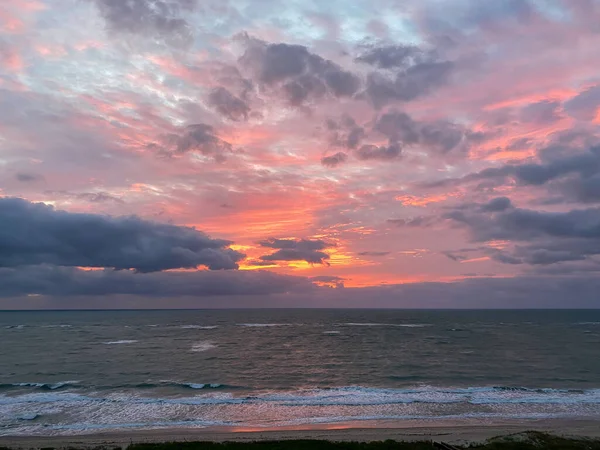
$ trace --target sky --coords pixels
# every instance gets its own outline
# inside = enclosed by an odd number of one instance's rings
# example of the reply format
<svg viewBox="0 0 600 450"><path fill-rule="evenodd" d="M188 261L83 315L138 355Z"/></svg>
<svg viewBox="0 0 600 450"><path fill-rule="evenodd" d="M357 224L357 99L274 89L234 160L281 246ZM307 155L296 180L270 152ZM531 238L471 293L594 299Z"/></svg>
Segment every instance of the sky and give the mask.
<svg viewBox="0 0 600 450"><path fill-rule="evenodd" d="M107 308L308 307L439 308L600 308L600 1L596 0L301 0L3 0L0 5L0 309Z"/></svg>

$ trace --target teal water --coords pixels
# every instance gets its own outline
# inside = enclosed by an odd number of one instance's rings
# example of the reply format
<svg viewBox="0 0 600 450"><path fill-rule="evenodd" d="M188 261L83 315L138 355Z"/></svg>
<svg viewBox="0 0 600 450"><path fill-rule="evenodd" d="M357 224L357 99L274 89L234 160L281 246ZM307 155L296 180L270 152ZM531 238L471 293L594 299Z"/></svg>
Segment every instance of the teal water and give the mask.
<svg viewBox="0 0 600 450"><path fill-rule="evenodd" d="M221 425L271 427L356 420L410 420L528 418L558 417L600 418L600 311L421 311L315 310L215 310L197 311L0 312L0 434L64 434L127 428L197 427Z"/></svg>

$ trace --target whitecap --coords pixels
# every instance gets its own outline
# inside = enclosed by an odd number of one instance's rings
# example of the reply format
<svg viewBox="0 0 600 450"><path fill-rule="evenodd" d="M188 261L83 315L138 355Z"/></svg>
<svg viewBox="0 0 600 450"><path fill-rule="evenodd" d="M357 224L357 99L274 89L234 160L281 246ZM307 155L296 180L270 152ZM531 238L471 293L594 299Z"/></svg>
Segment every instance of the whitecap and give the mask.
<svg viewBox="0 0 600 450"><path fill-rule="evenodd" d="M211 326L193 325L181 325L180 328L185 329L199 329L206 330L215 329L219 327L215 325Z"/></svg>
<svg viewBox="0 0 600 450"><path fill-rule="evenodd" d="M406 324L402 324L380 323L343 323L342 326L353 326L376 327L395 327L416 328L420 328L424 327L433 326L430 324L414 324L410 323Z"/></svg>
<svg viewBox="0 0 600 450"><path fill-rule="evenodd" d="M108 345L130 344L131 344L139 342L136 340L116 340L118 341L113 341L103 342L103 344Z"/></svg>
<svg viewBox="0 0 600 450"><path fill-rule="evenodd" d="M242 323L237 325L244 327L259 327L257 328L266 327L290 326L294 324L271 323Z"/></svg>
<svg viewBox="0 0 600 450"><path fill-rule="evenodd" d="M213 342L207 341L202 341L192 345L191 351L194 352L204 352L213 349L217 347Z"/></svg>

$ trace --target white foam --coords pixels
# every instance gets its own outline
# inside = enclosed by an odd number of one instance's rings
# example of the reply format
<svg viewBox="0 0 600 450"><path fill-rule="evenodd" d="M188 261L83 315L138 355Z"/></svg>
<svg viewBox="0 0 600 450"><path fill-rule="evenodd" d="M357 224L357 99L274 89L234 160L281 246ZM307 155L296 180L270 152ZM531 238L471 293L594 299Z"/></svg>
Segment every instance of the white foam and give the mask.
<svg viewBox="0 0 600 450"><path fill-rule="evenodd" d="M181 383L182 385L187 386L193 389L202 389L211 388L215 389L220 387L223 385L215 383L209 384L187 383Z"/></svg>
<svg viewBox="0 0 600 450"><path fill-rule="evenodd" d="M202 341L192 345L191 351L194 352L203 352L208 351L217 347L213 342L209 341Z"/></svg>
<svg viewBox="0 0 600 450"><path fill-rule="evenodd" d="M292 324L272 323L240 323L242 324L238 324L238 326L247 327L259 327L257 328L266 327L272 327L287 326L298 325L296 324Z"/></svg>
<svg viewBox="0 0 600 450"><path fill-rule="evenodd" d="M380 323L344 323L340 325L347 326L353 326L376 327L396 327L415 328L419 328L431 326L433 325L429 324L400 324Z"/></svg>
<svg viewBox="0 0 600 450"><path fill-rule="evenodd" d="M103 342L103 344L107 345L111 345L130 344L136 343L139 341L137 340L116 340L118 341L113 341Z"/></svg>
<svg viewBox="0 0 600 450"><path fill-rule="evenodd" d="M332 423L339 421L382 419L436 419L493 418L600 417L600 389L580 391L502 387L474 387L468 388L421 386L410 389L389 389L352 386L326 389L309 389L290 391L242 392L238 395L228 392L206 390L187 397L149 397L129 391L104 394L97 392L84 396L69 392L39 392L22 395L0 395L0 417L8 419L10 424L6 431L13 434L50 434L80 433L102 428L115 429L132 427L149 428L165 426L186 427L203 426L195 417L215 423L255 426L279 426L296 423ZM181 383L195 389L206 389L207 384ZM50 415L61 415L60 423L52 420L46 424L45 418Z"/></svg>
<svg viewBox="0 0 600 450"><path fill-rule="evenodd" d="M211 326L193 325L183 325L179 327L183 329L196 329L209 330L218 328L219 327L215 325Z"/></svg>
<svg viewBox="0 0 600 450"><path fill-rule="evenodd" d="M55 390L67 386L80 383L80 381L76 380L71 380L67 381L63 381L54 383L37 383L31 382L13 383L12 386L17 387L29 387L46 388L50 390Z"/></svg>

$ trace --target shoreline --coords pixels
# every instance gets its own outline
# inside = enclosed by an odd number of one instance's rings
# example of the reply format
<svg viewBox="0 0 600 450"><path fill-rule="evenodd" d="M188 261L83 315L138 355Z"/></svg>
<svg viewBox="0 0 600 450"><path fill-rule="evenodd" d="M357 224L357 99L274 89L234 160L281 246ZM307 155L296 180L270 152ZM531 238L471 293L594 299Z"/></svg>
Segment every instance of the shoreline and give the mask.
<svg viewBox="0 0 600 450"><path fill-rule="evenodd" d="M228 442L276 441L298 439L310 439L332 441L351 441L368 442L389 440L402 441L442 441L457 445L483 442L491 438L529 431L537 431L565 437L586 438L600 438L600 421L587 419L542 419L540 420L510 420L485 423L470 421L440 421L433 424L429 422L378 422L371 424L356 422L293 427L287 427L283 429L215 427L194 429L190 428L175 428L129 431L116 431L75 435L43 436L0 436L0 447L18 448L63 447L92 448L104 446L126 446L133 443L192 442L196 441Z"/></svg>

